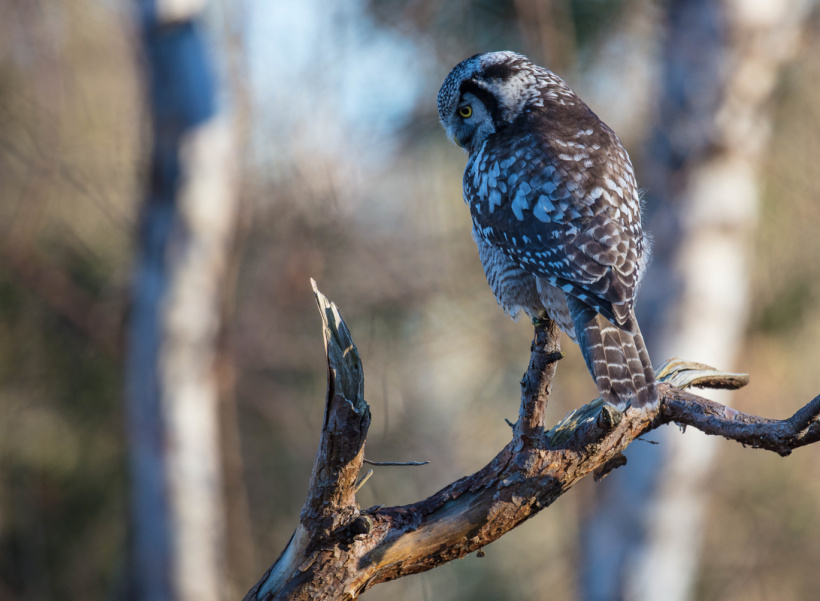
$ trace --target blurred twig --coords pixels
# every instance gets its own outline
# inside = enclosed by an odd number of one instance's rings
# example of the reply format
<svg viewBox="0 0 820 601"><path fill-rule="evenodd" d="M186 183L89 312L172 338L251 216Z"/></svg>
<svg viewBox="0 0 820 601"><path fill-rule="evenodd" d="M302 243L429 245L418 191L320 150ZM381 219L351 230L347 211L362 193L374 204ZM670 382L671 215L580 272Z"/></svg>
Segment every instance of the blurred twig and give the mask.
<svg viewBox="0 0 820 601"><path fill-rule="evenodd" d="M381 466L420 466L427 465L431 462L427 461L413 461L403 462L389 461L383 462L373 461L366 458L362 461L368 465Z"/></svg>
<svg viewBox="0 0 820 601"><path fill-rule="evenodd" d="M537 63L549 65L551 69L557 72L564 71L576 62L577 45L573 21L568 0L554 0L550 2L539 0L514 0L520 30L528 48L528 55L538 58Z"/></svg>
<svg viewBox="0 0 820 601"><path fill-rule="evenodd" d="M27 248L11 243L0 245L0 260L12 270L20 282L58 314L66 319L79 331L103 351L115 357L122 357L122 318L124 310L120 301L113 307L99 302L79 286L61 269Z"/></svg>

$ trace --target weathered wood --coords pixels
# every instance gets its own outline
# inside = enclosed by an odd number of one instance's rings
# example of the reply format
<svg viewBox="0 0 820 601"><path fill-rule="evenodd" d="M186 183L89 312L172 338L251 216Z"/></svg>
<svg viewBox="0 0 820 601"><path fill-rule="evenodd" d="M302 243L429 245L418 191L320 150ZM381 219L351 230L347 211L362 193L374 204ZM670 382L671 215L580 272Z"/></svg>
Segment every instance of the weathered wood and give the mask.
<svg viewBox="0 0 820 601"><path fill-rule="evenodd" d="M364 399L363 387L364 381L361 361L349 331L341 318L335 305L323 296L312 281L317 302L323 319L325 348L328 364L328 387L325 413L320 444L314 463L307 499L301 513L301 522L308 528L328 533L350 518L357 508L354 493L354 485L364 458L364 445L370 422L370 410Z"/></svg>
<svg viewBox="0 0 820 601"><path fill-rule="evenodd" d="M667 385L664 385L663 403L659 416L663 423L674 422L683 426L692 426L707 434L716 435L753 447L772 451L787 457L795 449L816 442L820 439L820 396L816 397L787 420L766 419L738 411L715 402Z"/></svg>
<svg viewBox="0 0 820 601"><path fill-rule="evenodd" d="M735 387L745 381L741 374L726 374L708 367L678 360L667 366L658 385L659 407L647 410L627 409L623 414L598 399L571 413L549 431L544 433L544 417L556 363L561 356L557 328L549 319L536 323L530 365L522 381L521 407L512 440L480 471L454 482L427 499L401 507L374 507L361 512L355 500L355 477L362 464L365 438L371 416L364 400L361 363L349 332L335 307L313 285L325 323L325 339L328 358L328 395L321 442L314 466L310 489L297 529L279 559L245 597L246 601L264 600L353 599L375 584L431 569L480 549L541 511L591 472L597 479L625 463L622 452L636 438L665 423L674 422L786 455L793 449L820 439L820 396L787 420L764 419L741 413L674 387L662 380L672 380L681 385Z"/></svg>
<svg viewBox="0 0 820 601"><path fill-rule="evenodd" d="M543 431L545 414L551 387L551 382L556 370L556 364L563 356L560 347L560 337L556 323L550 320L539 320L534 324L535 332L531 350L531 357L528 369L521 381L521 394L522 401L519 413L519 419L513 430L518 448L532 445L539 446L543 441Z"/></svg>

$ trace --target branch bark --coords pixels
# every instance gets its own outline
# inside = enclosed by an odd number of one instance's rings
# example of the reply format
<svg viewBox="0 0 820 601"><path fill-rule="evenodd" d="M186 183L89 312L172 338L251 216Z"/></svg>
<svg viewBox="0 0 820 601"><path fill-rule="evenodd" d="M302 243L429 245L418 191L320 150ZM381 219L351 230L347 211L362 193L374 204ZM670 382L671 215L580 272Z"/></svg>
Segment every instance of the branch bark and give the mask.
<svg viewBox="0 0 820 601"><path fill-rule="evenodd" d="M355 499L356 477L362 465L370 412L363 396L363 372L358 352L337 309L313 286L323 318L328 365L328 390L322 436L299 526L279 558L245 597L245 601L329 599L352 600L375 584L422 572L482 548L554 502L580 480L593 473L597 479L625 463L622 452L635 439L670 421L783 455L820 439L820 395L787 420L766 419L746 414L682 390L688 385L739 388L748 381L743 375L724 373L702 365L676 360L659 369L659 405L656 409L620 412L598 399L571 413L552 429L544 432L544 414L557 361L561 358L558 330L551 320L536 323L530 365L522 381L521 407L512 440L481 470L453 483L425 500L401 507L375 507L360 511Z"/></svg>

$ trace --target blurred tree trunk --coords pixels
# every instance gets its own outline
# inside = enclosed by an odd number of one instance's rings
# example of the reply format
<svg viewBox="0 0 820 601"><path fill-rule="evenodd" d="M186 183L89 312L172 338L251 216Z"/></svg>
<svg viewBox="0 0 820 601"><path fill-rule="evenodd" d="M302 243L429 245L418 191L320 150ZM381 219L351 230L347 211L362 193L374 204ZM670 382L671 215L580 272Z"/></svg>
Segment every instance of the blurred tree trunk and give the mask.
<svg viewBox="0 0 820 601"><path fill-rule="evenodd" d="M646 153L640 180L649 189L649 229L655 237L654 256L642 293L639 317L655 365L673 355L730 369L743 337L749 309L748 263L751 239L757 221L759 186L757 174L767 146L770 123L768 105L781 68L795 53L811 0L753 1L673 0L666 5L667 29L664 41L658 124ZM661 446L635 446L628 451L629 466L598 485L594 508L582 531L583 572L581 578L582 598L591 601L630 599L678 601L690 598L695 580L708 491L707 480L717 440L690 431L681 437L675 428L657 432ZM724 398L711 393L710 398L724 402Z"/></svg>
<svg viewBox="0 0 820 601"><path fill-rule="evenodd" d="M224 595L223 511L218 426L218 390L215 371L222 293L235 217L234 164L231 134L226 120L218 115L211 67L198 21L205 2L146 0L139 3L149 106L153 124L153 148L146 195L141 215L129 334L126 393L132 488L132 567L133 599L167 601L179 599L216 600Z"/></svg>

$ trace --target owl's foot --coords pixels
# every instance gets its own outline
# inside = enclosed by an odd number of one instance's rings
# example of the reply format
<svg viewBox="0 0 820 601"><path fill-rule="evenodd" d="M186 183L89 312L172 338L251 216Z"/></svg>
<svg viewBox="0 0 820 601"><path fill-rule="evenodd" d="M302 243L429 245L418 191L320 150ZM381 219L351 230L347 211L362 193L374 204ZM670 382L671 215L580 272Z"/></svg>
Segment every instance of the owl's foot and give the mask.
<svg viewBox="0 0 820 601"><path fill-rule="evenodd" d="M541 315L532 317L532 323L534 327L538 327L544 325L549 321L550 321L550 317L546 314Z"/></svg>

